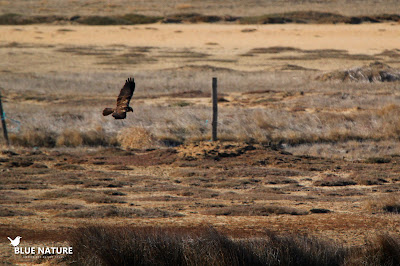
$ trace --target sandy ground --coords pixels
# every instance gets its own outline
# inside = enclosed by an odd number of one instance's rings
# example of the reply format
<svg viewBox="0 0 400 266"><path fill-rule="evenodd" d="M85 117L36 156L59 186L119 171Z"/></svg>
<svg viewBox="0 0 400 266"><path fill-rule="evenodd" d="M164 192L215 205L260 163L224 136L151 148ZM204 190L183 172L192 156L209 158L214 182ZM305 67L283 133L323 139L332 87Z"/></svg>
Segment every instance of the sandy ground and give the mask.
<svg viewBox="0 0 400 266"><path fill-rule="evenodd" d="M241 52L253 47L288 46L304 49L342 49L347 50L351 53L361 53L372 54L385 49L394 49L400 46L400 24L330 25L300 25L296 24L278 25L230 25L198 24L174 25L154 24L152 25L124 26L53 26L49 25L15 26L0 26L1 42L13 42L62 45L107 45L124 44L130 46L160 46L174 48L192 48L204 49L208 48L207 43L214 42L223 48L220 53L232 54L234 50ZM247 29L254 29L254 32L242 32ZM58 31L62 29L70 29L73 31Z"/></svg>
<svg viewBox="0 0 400 266"><path fill-rule="evenodd" d="M236 69L248 71L265 69L276 64L259 57L247 57L241 56L252 49L257 48L278 46L285 47L292 47L307 50L327 49L344 50L353 55L373 55L388 50L397 49L400 45L400 24L327 25L216 25L204 24L174 25L155 24L136 26L109 26L101 27L68 25L62 26L56 25L6 26L0 27L0 46L9 46L16 43L35 45L42 48L47 47L71 47L94 46L98 48L113 47L156 47L158 52L165 51L172 53L180 51L204 53L208 56L203 62L212 62L218 66L225 66ZM7 60L0 62L0 71L7 71L29 72L29 66L35 67L35 71L49 71L44 65L49 64L53 70L61 63L63 68L68 67L68 59L79 60L73 57L63 57L58 53L43 49L30 54L24 54L19 58L17 53L8 52L2 56ZM335 69L356 64L345 60L335 61L335 57L328 60L305 60L299 64L309 68L324 70ZM183 65L170 62L170 57L158 60L157 64L145 65L141 64L139 69L159 69ZM40 70L34 65L36 60L29 57L39 56L42 62ZM33 65L25 64L32 60ZM85 64L80 64L83 69ZM20 63L21 67L15 67ZM277 63L281 64L282 60Z"/></svg>

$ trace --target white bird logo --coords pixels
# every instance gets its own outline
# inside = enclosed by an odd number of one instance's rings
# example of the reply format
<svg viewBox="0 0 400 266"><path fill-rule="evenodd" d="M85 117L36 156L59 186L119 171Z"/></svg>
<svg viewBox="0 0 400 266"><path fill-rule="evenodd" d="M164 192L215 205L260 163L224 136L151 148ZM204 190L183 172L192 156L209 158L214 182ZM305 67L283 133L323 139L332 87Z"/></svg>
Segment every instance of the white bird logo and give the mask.
<svg viewBox="0 0 400 266"><path fill-rule="evenodd" d="M18 246L20 243L21 236L17 236L14 240L9 237L7 237L8 239L14 247Z"/></svg>

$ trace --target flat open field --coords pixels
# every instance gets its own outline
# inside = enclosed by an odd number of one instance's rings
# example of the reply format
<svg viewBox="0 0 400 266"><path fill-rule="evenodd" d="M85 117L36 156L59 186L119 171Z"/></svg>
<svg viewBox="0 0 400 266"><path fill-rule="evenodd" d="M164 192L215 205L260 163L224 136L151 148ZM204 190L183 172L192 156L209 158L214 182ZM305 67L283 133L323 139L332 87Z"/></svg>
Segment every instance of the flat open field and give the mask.
<svg viewBox="0 0 400 266"><path fill-rule="evenodd" d="M400 82L350 82L320 78L324 73L369 65L376 61L390 66L395 74L400 65L400 23L352 25L212 25L208 24L116 26L38 25L0 27L0 84L12 147L2 146L0 157L0 260L10 263L41 263L36 259L25 259L13 254L6 237L23 236L24 245L60 244L67 240L66 232L85 225L119 225L177 227L189 228L208 225L236 237L257 237L266 230L304 234L335 240L350 246L362 245L370 237L380 233L400 234L399 196L400 184L400 143L398 138L400 122ZM135 77L136 90L131 104L134 110L123 122L101 115L102 108L113 105L123 83L130 76ZM211 107L210 94L212 77L218 77L219 91L219 143L210 142Z"/></svg>

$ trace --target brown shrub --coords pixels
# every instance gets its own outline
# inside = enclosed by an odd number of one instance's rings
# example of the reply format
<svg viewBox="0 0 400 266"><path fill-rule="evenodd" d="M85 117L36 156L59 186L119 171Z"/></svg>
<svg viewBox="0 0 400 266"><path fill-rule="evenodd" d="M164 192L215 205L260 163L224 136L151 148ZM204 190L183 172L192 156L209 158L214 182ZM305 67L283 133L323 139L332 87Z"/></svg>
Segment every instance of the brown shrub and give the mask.
<svg viewBox="0 0 400 266"><path fill-rule="evenodd" d="M399 237L387 234L380 234L375 237L368 240L366 244L363 248L357 248L353 249L346 261L345 265L388 265L392 266L396 265L400 265L400 241Z"/></svg>
<svg viewBox="0 0 400 266"><path fill-rule="evenodd" d="M116 145L117 143L115 139L111 136L107 136L105 132L102 127L96 127L98 128L84 132L77 129L67 129L62 132L57 138L56 142L56 146L78 147L83 145L90 146L103 146Z"/></svg>
<svg viewBox="0 0 400 266"><path fill-rule="evenodd" d="M156 145L157 143L156 139L154 137L150 132L143 128L139 127L132 127L124 129L118 134L117 139L121 146L125 149L144 149L152 147Z"/></svg>
<svg viewBox="0 0 400 266"><path fill-rule="evenodd" d="M346 178L341 177L333 174L327 174L323 179L315 181L314 184L316 186L342 186L355 185L358 183L353 180Z"/></svg>
<svg viewBox="0 0 400 266"><path fill-rule="evenodd" d="M6 207L1 207L0 205L0 217L18 216L29 216L34 215L36 214L31 212L15 209L10 209Z"/></svg>
<svg viewBox="0 0 400 266"><path fill-rule="evenodd" d="M109 204L118 203L126 203L126 201L124 201L118 198L108 196L100 195L87 195L82 198L88 203L105 203Z"/></svg>
<svg viewBox="0 0 400 266"><path fill-rule="evenodd" d="M48 132L44 130L35 129L31 129L24 132L20 134L10 134L10 142L15 145L18 145L28 147L54 147L56 143L56 134L52 132Z"/></svg>
<svg viewBox="0 0 400 266"><path fill-rule="evenodd" d="M82 135L80 131L75 129L67 129L60 134L62 135L59 135L56 141L56 145L59 146L66 146L75 147L80 146L83 144L83 140Z"/></svg>
<svg viewBox="0 0 400 266"><path fill-rule="evenodd" d="M58 210L62 211L69 210L76 210L80 209L84 207L83 205L74 204L60 203L49 203L45 204L39 204L34 206L33 209L38 210Z"/></svg>
<svg viewBox="0 0 400 266"><path fill-rule="evenodd" d="M393 213L400 214L400 199L397 197L393 195L388 195L390 196L384 196L373 199L368 202L367 203L367 209L368 209L373 212L380 212Z"/></svg>
<svg viewBox="0 0 400 266"><path fill-rule="evenodd" d="M18 134L10 134L10 142L14 145L29 147L52 147L59 146L76 147L84 145L89 146L114 146L118 144L116 138L112 136L108 136L105 132L102 127L98 127L94 129L86 131L81 131L78 129L72 129L68 128L63 131L59 134L55 132L44 129L29 129Z"/></svg>

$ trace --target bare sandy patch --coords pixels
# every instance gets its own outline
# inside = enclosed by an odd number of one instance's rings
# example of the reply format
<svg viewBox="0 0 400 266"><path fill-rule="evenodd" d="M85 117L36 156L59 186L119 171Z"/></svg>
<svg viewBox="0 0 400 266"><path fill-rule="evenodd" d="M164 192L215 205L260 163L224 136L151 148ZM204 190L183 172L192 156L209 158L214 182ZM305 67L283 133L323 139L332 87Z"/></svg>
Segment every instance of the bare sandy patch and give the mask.
<svg viewBox="0 0 400 266"><path fill-rule="evenodd" d="M118 67L129 64L129 69L159 69L180 67L192 62L199 65L210 65L248 71L271 69L294 69L286 66L290 64L309 69L329 70L363 64L364 61L373 61L377 59L385 59L384 52L400 48L400 25L396 24L329 25L254 25L255 31L246 33L247 25L215 25L205 24L175 25L154 24L138 26L57 26L51 25L19 26L0 26L0 33L3 37L0 44L3 48L1 52L6 60L0 64L2 71L27 71L31 65L37 69L35 63L40 64L40 71L49 71L59 68L90 68L94 69ZM281 51L279 55L264 53L248 53L255 49L269 48L270 47L290 47L294 50ZM341 58L333 54L321 56L321 52L333 51L342 51ZM314 50L318 52L313 55L321 58L310 58L306 53ZM148 46L148 51L134 50ZM15 52L22 49L26 49L21 53ZM34 62L27 66L26 61ZM303 53L299 57L299 51Z"/></svg>

